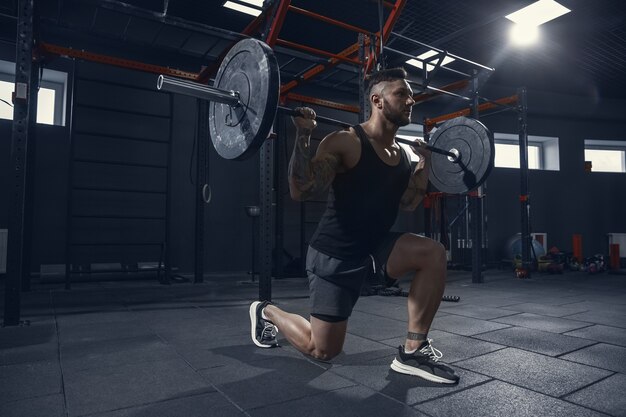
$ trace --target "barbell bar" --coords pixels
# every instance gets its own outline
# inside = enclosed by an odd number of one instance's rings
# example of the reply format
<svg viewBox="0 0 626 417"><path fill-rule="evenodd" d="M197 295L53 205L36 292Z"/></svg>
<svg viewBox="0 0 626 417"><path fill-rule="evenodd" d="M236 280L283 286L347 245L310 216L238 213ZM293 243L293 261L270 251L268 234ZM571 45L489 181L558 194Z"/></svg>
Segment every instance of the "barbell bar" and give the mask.
<svg viewBox="0 0 626 417"><path fill-rule="evenodd" d="M277 61L270 47L258 39L249 38L238 42L226 55L219 68L213 86L206 85L162 75L157 79L157 89L190 96L209 101L209 129L214 147L219 155L226 159L244 160L254 154L268 137L278 109L294 117L302 116L296 110L278 105L280 86L280 73ZM493 136L485 126L477 120L459 116L442 124L435 132L426 148L435 154L431 158L429 181L440 191L454 194L467 192L478 187L485 181L491 170L495 154ZM316 120L346 128L350 127L349 123L318 115ZM396 137L398 142L414 146L414 141Z"/></svg>
<svg viewBox="0 0 626 417"><path fill-rule="evenodd" d="M168 76L160 75L157 81L157 89L164 91L177 93L195 97L209 101L222 103L232 107L239 107L243 105L237 91L229 90L223 90L208 86ZM448 156L452 162L456 162L459 157L458 151L454 149L448 151L428 145L424 147L433 152L443 155ZM351 128L350 124L339 120L322 116L316 116L316 120L322 122L346 128ZM303 115L294 109L282 106L277 106L277 110L281 111L291 116L300 117ZM396 137L397 142L409 145L414 146L416 142L407 139Z"/></svg>

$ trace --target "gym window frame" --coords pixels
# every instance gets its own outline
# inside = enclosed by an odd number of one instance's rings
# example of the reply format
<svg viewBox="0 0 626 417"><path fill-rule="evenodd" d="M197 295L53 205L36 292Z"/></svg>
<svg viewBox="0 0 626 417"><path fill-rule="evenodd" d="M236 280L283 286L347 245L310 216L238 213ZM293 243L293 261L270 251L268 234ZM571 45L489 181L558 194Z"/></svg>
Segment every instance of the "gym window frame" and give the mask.
<svg viewBox="0 0 626 417"><path fill-rule="evenodd" d="M584 161L592 161L590 173L614 173L621 174L626 173L626 141L612 140L602 140L584 139ZM617 163L620 165L618 169L606 169L606 166L599 165L596 163L592 163L595 158L591 158L587 152L588 150L593 151L600 151L615 152L620 161Z"/></svg>
<svg viewBox="0 0 626 417"><path fill-rule="evenodd" d="M528 135L528 143L529 153L533 152L537 155L532 161L529 155L529 169L535 170L560 171L559 138L553 137ZM496 149L496 159L494 163L495 168L519 169L519 135L495 132L494 135L494 141ZM500 145L515 146L516 152L513 154L516 156L511 159L512 163L503 163L502 159L498 158L498 154L502 155L503 149ZM500 152L497 151L500 147Z"/></svg>
<svg viewBox="0 0 626 417"><path fill-rule="evenodd" d="M43 123L38 121L37 123L48 124L59 126L65 126L66 122L67 94L68 74L65 72L44 68L42 74L40 85L40 90L45 89L54 91L54 100L51 108L41 108L42 101L38 100L38 104L37 115L41 112L48 111L52 111L52 123ZM15 85L15 62L0 60L0 81L6 82L12 85ZM0 106L9 106L6 103L0 102ZM12 113L10 118L0 117L3 119L12 120Z"/></svg>

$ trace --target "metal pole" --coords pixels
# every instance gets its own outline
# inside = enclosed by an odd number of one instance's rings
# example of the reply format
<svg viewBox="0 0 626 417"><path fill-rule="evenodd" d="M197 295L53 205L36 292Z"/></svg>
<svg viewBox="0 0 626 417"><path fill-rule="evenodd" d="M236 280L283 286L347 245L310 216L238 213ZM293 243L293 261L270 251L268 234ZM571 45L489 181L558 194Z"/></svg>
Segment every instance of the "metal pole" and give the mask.
<svg viewBox="0 0 626 417"><path fill-rule="evenodd" d="M263 143L259 156L259 161L260 179L259 177L260 204L259 251L259 300L266 300L271 301L272 291L271 283L272 277L272 237L273 229L272 225L273 215L272 205L273 199L273 161L272 161L274 142L273 140L267 140Z"/></svg>
<svg viewBox="0 0 626 417"><path fill-rule="evenodd" d="M41 64L37 61L33 61L30 73L29 101L28 103L29 121L27 157L28 162L25 167L26 173L25 196L24 212L23 257L22 291L30 291L31 287L30 283L31 279L33 227L34 217L34 196L36 164L36 147L37 143L36 126L38 98L38 93L40 85L40 70ZM36 38L36 32L33 30L33 38Z"/></svg>
<svg viewBox="0 0 626 417"><path fill-rule="evenodd" d="M530 206L528 164L528 142L527 119L527 89L524 87L518 90L519 102L518 124L519 134L520 164L520 197L521 219L522 266L526 273L526 277L530 278L531 274L531 264L530 253L531 247L530 222Z"/></svg>
<svg viewBox="0 0 626 417"><path fill-rule="evenodd" d="M367 111L368 107L367 99L365 89L366 88L365 81L365 67L364 62L366 57L365 50L365 35L360 33L358 36L359 52L358 56L359 60L362 64L359 68L359 123L364 122L368 117Z"/></svg>
<svg viewBox="0 0 626 417"><path fill-rule="evenodd" d="M70 119L68 125L69 156L68 161L67 197L66 210L66 223L65 236L66 240L65 263L65 290L71 290L71 280L72 252L73 248L72 241L73 199L74 194L73 190L74 178L75 137L74 138L75 115L75 101L77 85L77 61L73 59L72 64L70 91L70 98L69 115Z"/></svg>
<svg viewBox="0 0 626 417"><path fill-rule="evenodd" d="M164 267L165 267L164 276L161 280L161 283L165 284L169 284L171 279L171 232L170 228L171 214L172 173L172 154L174 125L174 96L170 94L169 101L170 112L169 117L169 138L167 146L167 172L166 185L165 208L165 217L164 224L165 230Z"/></svg>
<svg viewBox="0 0 626 417"><path fill-rule="evenodd" d="M277 117L275 125L276 126L277 140L273 147L274 170L273 177L273 184L275 184L275 219L274 234L275 238L274 247L274 267L275 271L274 276L280 279L284 277L283 269L284 247L284 199L285 189L283 180L285 179L283 165L284 161L286 129L284 117Z"/></svg>
<svg viewBox="0 0 626 417"><path fill-rule="evenodd" d="M472 214L471 218L472 236L472 283L484 283L484 278L482 272L483 261L482 256L482 229L483 219L481 202L482 196L482 187L478 187L475 196L470 197L472 202ZM472 106L472 113L474 118L478 120L479 114L479 100L478 71L473 69L472 84L472 95L473 99Z"/></svg>
<svg viewBox="0 0 626 417"><path fill-rule="evenodd" d="M12 131L12 149L11 153L12 161L12 186L8 196L9 210L8 242L7 265L5 287L4 326L15 326L20 324L21 285L24 272L24 251L28 249L24 244L25 210L27 179L29 136L30 130L30 117L37 116L30 113L32 70L33 35L34 17L34 0L20 0L18 6L18 13L16 47L15 92L15 98Z"/></svg>
<svg viewBox="0 0 626 417"><path fill-rule="evenodd" d="M205 189L207 174L207 166L209 155L208 143L210 140L209 136L208 115L209 102L202 100L198 100L198 128L196 140L197 147L196 170L196 189L195 212L195 246L194 283L199 283L203 282L204 276L204 246L205 224Z"/></svg>

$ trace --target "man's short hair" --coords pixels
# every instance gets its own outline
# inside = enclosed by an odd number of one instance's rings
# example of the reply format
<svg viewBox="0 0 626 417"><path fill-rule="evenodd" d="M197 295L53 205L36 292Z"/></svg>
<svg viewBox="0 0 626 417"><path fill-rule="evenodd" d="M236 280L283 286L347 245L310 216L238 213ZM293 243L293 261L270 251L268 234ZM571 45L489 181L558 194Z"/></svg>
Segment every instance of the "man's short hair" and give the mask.
<svg viewBox="0 0 626 417"><path fill-rule="evenodd" d="M403 68L399 67L395 68L386 69L370 74L367 79L368 83L368 95L371 95L372 88L376 85L382 82L390 82L398 80L407 78L407 71Z"/></svg>

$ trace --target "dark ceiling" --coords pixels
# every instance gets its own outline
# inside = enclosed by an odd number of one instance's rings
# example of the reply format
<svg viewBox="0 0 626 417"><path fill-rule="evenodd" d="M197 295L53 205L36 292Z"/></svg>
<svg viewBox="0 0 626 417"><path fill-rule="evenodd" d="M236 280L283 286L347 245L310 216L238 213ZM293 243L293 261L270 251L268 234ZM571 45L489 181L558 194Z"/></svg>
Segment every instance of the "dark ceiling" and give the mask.
<svg viewBox="0 0 626 417"><path fill-rule="evenodd" d="M406 37L438 47L454 54L496 69L488 83L514 89L523 85L531 89L588 96L594 98L626 98L626 39L623 0L560 0L572 12L541 26L542 38L536 45L523 49L512 47L508 39L508 31L512 23L503 16L531 3L527 0L481 0L463 1L441 0L407 0L393 30ZM222 0L104 0L38 0L41 17L41 39L49 42L198 72L202 66L209 66L240 37L239 33L252 21L253 17L223 8ZM357 42L357 34L290 11L285 18L279 38L332 52L338 52ZM375 0L291 0L292 5L374 32L379 28L378 5ZM311 79L310 84L356 95L358 86L358 73L351 64L342 64ZM275 50L280 64L283 83L300 76L308 69L327 58L312 55L277 46ZM7 29L7 24L15 25L16 0L0 0L1 35L6 41L16 33ZM426 49L393 35L386 45L406 53L419 54ZM401 65L406 58L389 52L386 57L387 66ZM441 77L433 80L431 85L440 86L455 80L440 71ZM469 68L458 60L449 66L466 72ZM384 7L385 19L391 8Z"/></svg>

